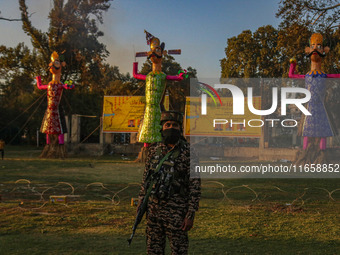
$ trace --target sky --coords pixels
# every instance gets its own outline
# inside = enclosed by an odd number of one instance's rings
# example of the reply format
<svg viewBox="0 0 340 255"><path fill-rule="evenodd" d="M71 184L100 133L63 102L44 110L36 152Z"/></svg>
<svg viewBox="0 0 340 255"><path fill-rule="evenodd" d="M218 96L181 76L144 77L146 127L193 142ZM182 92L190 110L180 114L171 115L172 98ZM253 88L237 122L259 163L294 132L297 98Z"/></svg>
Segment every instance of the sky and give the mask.
<svg viewBox="0 0 340 255"><path fill-rule="evenodd" d="M245 30L255 31L258 27L266 25L278 26L280 20L275 17L278 6L279 0L212 0L208 1L198 0L168 0L114 0L109 10L104 15L104 23L99 27L105 34L99 40L106 45L110 55L107 59L108 64L118 66L122 73L132 73L132 64L135 60L134 53L149 50L145 39L144 28L165 43L165 49L181 49L183 53L179 56L175 56L175 60L181 64L182 68L192 67L197 70L199 78L209 78L220 77L220 60L225 57L224 50L227 46L227 39L231 37L236 36ZM1 20L0 25L1 34L0 45L15 46L20 42L25 42L26 45L31 46L29 37L23 32L21 22L9 22ZM47 31L49 22L47 18L52 5L52 0L26 0L29 13L35 12L31 18L32 24L43 31ZM20 18L19 6L18 1L8 0L0 0L0 6L1 16L8 18ZM140 68L146 58L137 58Z"/></svg>

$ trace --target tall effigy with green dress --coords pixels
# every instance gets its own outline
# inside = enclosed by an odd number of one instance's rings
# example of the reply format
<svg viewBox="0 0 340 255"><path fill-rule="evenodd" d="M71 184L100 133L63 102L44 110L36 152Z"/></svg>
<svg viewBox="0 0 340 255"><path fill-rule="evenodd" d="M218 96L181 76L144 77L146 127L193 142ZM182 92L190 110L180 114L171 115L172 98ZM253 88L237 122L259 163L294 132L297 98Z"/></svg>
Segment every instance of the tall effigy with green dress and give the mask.
<svg viewBox="0 0 340 255"><path fill-rule="evenodd" d="M144 147L148 147L149 144L162 141L161 130L161 105L166 87L166 80L177 81L181 81L183 78L183 72L182 72L175 76L167 75L160 71L162 66L162 57L168 53L164 50L165 44L164 42L160 43L160 40L149 33L145 30L148 45L150 45L150 52L137 52L135 57L146 57L152 61L152 69L153 71L146 75L138 73L138 62L133 62L133 77L137 79L146 81L145 95L146 99L146 104L143 121L140 126L138 134L138 141L144 143ZM169 54L181 55L181 50L177 49L178 50L170 50Z"/></svg>
<svg viewBox="0 0 340 255"><path fill-rule="evenodd" d="M158 142L162 140L161 133L161 124L160 126L161 112L160 103L165 92L166 84L166 75L162 72L150 72L146 77L146 87L145 91L146 103L144 118L140 130L138 138L139 142L147 143L151 143Z"/></svg>

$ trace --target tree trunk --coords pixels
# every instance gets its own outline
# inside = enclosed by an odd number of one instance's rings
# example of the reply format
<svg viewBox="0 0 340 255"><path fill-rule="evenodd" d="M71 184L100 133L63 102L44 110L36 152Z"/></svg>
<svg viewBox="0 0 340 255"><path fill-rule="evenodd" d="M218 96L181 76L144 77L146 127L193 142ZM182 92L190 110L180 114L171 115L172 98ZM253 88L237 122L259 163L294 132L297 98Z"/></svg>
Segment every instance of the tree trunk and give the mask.
<svg viewBox="0 0 340 255"><path fill-rule="evenodd" d="M325 150L321 150L320 147L320 138L315 137L309 137L309 142L308 146L306 150L299 151L296 162L294 163L295 165L316 164L321 164L328 163L328 160L327 155Z"/></svg>
<svg viewBox="0 0 340 255"><path fill-rule="evenodd" d="M46 144L40 156L38 157L43 158L60 158L62 159L66 157L66 148L64 144L59 144L58 135L56 134L49 134L50 144Z"/></svg>

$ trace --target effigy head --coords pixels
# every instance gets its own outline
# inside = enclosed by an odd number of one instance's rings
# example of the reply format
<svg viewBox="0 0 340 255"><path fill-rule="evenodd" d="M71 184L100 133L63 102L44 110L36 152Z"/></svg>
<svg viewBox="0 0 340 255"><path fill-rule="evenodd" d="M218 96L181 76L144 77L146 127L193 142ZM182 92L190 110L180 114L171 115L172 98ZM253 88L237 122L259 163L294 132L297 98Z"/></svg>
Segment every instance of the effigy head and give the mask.
<svg viewBox="0 0 340 255"><path fill-rule="evenodd" d="M327 56L326 55L329 51L330 50L329 47L324 47L323 36L319 33L315 33L311 36L310 41L310 47L306 47L305 50L307 57L310 57L312 61L321 61L323 57Z"/></svg>
<svg viewBox="0 0 340 255"><path fill-rule="evenodd" d="M163 56L167 54L168 53L164 50L165 46L165 43L163 42L161 43L159 39L151 34L145 30L146 36L147 44L150 45L150 50L148 53L148 60L149 58L152 62L153 63L158 64L156 63L161 63L162 59Z"/></svg>
<svg viewBox="0 0 340 255"><path fill-rule="evenodd" d="M51 61L49 65L49 71L53 74L60 74L61 72L62 67L66 66L66 64L65 62L60 60L58 53L55 50L51 55Z"/></svg>

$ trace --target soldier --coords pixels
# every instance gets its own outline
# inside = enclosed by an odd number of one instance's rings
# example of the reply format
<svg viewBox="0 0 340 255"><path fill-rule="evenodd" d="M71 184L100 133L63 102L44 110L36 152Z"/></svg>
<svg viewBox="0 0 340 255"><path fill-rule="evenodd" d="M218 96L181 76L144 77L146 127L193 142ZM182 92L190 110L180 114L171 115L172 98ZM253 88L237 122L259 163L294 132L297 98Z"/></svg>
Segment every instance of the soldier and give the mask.
<svg viewBox="0 0 340 255"><path fill-rule="evenodd" d="M201 194L200 187L201 182L199 176L190 176L190 165L197 164L197 157L194 155L190 155L190 147L188 143L182 135L183 130L182 127L183 115L176 112L163 112L161 116L162 136L162 142L155 143L151 145L148 155L139 197L139 201L142 201L148 191L150 194L146 211L147 225L146 233L147 237L147 250L148 254L164 254L166 239L168 237L171 249L173 254L187 254L188 250L188 231L192 228L195 214L198 209Z"/></svg>

